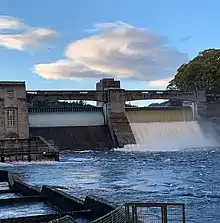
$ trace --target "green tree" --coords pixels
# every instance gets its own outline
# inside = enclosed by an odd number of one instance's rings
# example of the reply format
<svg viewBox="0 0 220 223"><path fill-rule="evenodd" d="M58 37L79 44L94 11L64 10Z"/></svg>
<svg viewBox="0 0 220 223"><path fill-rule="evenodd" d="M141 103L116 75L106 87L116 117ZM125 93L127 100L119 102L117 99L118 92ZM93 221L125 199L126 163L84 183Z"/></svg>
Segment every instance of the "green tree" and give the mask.
<svg viewBox="0 0 220 223"><path fill-rule="evenodd" d="M184 64L179 67L175 76L169 83L169 84L166 89L175 90L190 91L194 91L198 89L220 89L220 49L208 49L201 52L193 59L186 64Z"/></svg>

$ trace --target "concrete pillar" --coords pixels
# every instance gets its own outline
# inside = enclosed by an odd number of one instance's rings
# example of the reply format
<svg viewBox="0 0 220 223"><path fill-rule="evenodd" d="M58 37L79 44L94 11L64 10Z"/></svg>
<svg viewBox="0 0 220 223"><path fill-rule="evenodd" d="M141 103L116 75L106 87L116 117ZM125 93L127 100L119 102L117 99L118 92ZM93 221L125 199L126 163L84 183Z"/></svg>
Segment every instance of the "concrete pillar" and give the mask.
<svg viewBox="0 0 220 223"><path fill-rule="evenodd" d="M108 112L119 112L117 113L123 112L124 114L125 110L125 104L124 91L126 90L122 89L109 89L105 90L107 91L108 98L107 107Z"/></svg>
<svg viewBox="0 0 220 223"><path fill-rule="evenodd" d="M128 120L125 113L125 104L124 89L108 89L107 92L108 97L107 108L107 116L108 124L113 140L114 138L114 143L115 147L124 147L124 145L130 144L134 144L136 143Z"/></svg>
<svg viewBox="0 0 220 223"><path fill-rule="evenodd" d="M112 139L115 148L116 147L122 147L127 144L135 144L135 140L129 123L127 118L125 114L125 99L124 95L125 90L120 88L120 81L116 81L112 78L105 78L99 81L96 85L96 90L105 92L106 100L105 102L97 102L97 106L102 106L105 117L106 122L107 122Z"/></svg>
<svg viewBox="0 0 220 223"><path fill-rule="evenodd" d="M197 106L197 119L199 119L199 117L207 117L207 106L206 95L206 91L204 90L199 90L201 91L197 91L196 98L197 96L197 102L196 100Z"/></svg>

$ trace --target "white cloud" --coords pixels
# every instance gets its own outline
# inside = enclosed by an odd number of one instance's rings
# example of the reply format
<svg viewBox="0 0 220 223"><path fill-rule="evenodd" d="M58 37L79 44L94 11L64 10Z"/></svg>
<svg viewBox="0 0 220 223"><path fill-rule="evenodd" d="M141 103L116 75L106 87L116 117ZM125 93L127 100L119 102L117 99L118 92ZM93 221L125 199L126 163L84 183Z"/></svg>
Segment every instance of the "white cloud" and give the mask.
<svg viewBox="0 0 220 223"><path fill-rule="evenodd" d="M21 29L25 27L25 26L19 19L9 16L0 16L0 30L6 30L17 29Z"/></svg>
<svg viewBox="0 0 220 223"><path fill-rule="evenodd" d="M110 23L98 24L92 29L93 35L86 38L75 41L71 43L66 47L64 59L48 64L36 64L33 71L44 78L51 79L80 79L94 77L92 78L113 77L124 79L141 80L148 81L155 86L157 80L168 78L174 74L179 65L187 60L187 55L169 47L167 39L165 37L159 36L146 29L138 28L122 22L118 22L114 23Z"/></svg>
<svg viewBox="0 0 220 223"><path fill-rule="evenodd" d="M29 27L16 18L7 16L0 16L0 46L5 47L11 49L19 50L23 51L27 49L32 48L38 47L43 44L46 44L48 40L50 40L55 37L57 36L57 34L55 30L46 28L33 28Z"/></svg>
<svg viewBox="0 0 220 223"><path fill-rule="evenodd" d="M168 85L170 80L173 78L171 77L163 79L162 79L151 81L148 82L149 85L153 87L163 87Z"/></svg>

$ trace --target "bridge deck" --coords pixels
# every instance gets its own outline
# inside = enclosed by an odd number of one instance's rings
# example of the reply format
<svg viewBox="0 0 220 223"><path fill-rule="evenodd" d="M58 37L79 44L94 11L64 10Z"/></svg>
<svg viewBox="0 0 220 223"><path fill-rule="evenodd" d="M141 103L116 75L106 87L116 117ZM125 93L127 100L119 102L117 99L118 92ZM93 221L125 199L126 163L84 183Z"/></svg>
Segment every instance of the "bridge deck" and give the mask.
<svg viewBox="0 0 220 223"><path fill-rule="evenodd" d="M97 90L77 90L73 91L69 90L62 91L64 90L54 90L44 91L46 90L28 91L26 92L27 94L28 101L35 100L86 100L99 101L106 102L108 97L108 92L114 91L119 93L119 94L123 96L125 101L139 100L156 99L172 99L187 100L196 101L196 94L193 92L169 91L171 90L134 90L114 89L107 89L107 91Z"/></svg>

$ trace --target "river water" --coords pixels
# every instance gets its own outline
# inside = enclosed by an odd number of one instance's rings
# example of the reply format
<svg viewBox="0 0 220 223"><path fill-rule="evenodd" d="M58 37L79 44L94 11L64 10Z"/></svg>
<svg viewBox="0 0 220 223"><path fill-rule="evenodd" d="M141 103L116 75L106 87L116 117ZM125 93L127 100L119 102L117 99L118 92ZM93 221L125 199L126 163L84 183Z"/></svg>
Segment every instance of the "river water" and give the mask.
<svg viewBox="0 0 220 223"><path fill-rule="evenodd" d="M61 154L61 161L58 163L54 162L42 163L33 163L1 164L1 168L19 173L20 177L31 184L40 186L44 184L51 185L63 186L66 192L83 198L87 195L97 195L120 204L128 200L137 201L165 201L186 202L186 211L188 222L210 222L215 223L220 222L220 214L219 210L220 204L220 148L207 148L205 149L198 149L174 151L152 152L148 151L142 152L111 151L113 152L90 152L76 153L66 152Z"/></svg>
<svg viewBox="0 0 220 223"><path fill-rule="evenodd" d="M131 146L126 146L125 148L107 152L84 152L80 153L66 152L61 154L60 162L34 163L0 164L0 167L20 174L20 177L28 183L39 186L46 185L55 185L59 186L68 193L83 198L87 195L94 195L122 204L126 201L163 201L182 202L186 203L187 216L188 222L200 222L220 223L220 147L212 127L206 124L204 129L196 120L191 122L155 123L131 123L131 127L136 140L139 145Z"/></svg>

